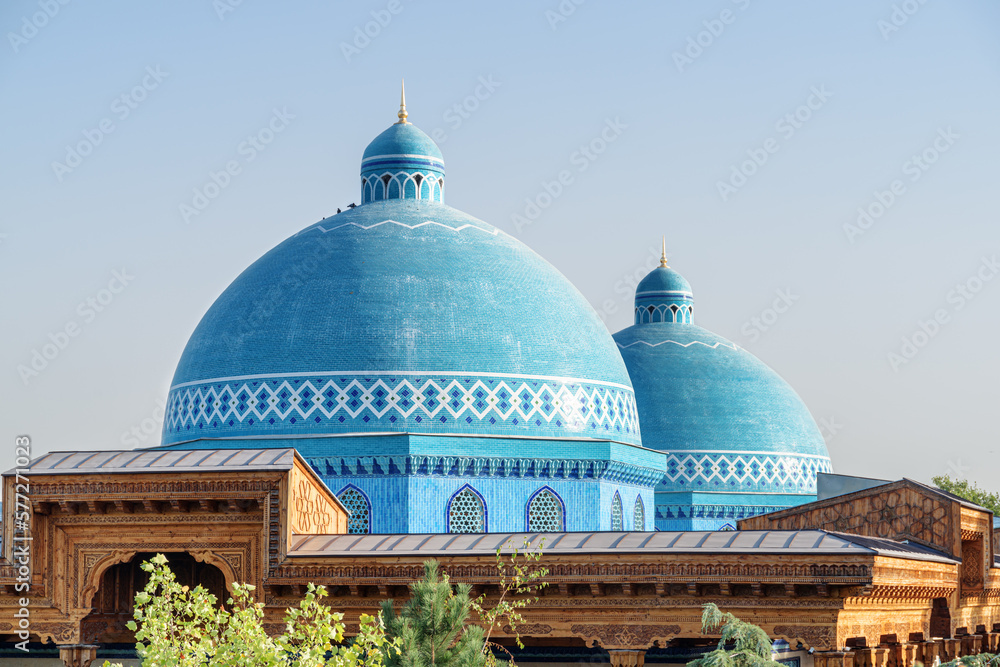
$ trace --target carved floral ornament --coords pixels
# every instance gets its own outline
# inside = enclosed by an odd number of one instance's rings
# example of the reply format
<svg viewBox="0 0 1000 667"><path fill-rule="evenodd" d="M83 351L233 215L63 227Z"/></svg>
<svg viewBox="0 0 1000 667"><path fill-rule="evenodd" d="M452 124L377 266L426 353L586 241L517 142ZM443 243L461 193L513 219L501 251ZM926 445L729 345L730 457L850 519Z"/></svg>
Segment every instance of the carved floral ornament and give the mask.
<svg viewBox="0 0 1000 667"><path fill-rule="evenodd" d="M314 486L304 479L300 479L298 483L293 490L293 505L295 512L293 528L296 532L303 534L320 534L332 532L333 518L329 511L329 504Z"/></svg>
<svg viewBox="0 0 1000 667"><path fill-rule="evenodd" d="M645 649L649 647L656 641L664 644L677 635L681 633L681 627L677 625L634 625L612 624L577 624L570 627L570 632L585 640L589 644L594 641L598 642L603 649Z"/></svg>

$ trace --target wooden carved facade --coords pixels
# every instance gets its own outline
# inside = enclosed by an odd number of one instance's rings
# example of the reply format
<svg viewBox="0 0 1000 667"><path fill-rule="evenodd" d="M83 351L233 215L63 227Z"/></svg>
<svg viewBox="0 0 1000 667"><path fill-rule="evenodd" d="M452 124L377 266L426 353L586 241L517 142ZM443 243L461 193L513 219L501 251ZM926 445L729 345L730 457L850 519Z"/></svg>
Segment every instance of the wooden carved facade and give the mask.
<svg viewBox="0 0 1000 667"><path fill-rule="evenodd" d="M642 664L642 651L680 641L706 641L700 632L702 604L710 601L763 628L773 637L816 649L826 662L853 641L856 651L874 651L882 644L899 647L901 657L923 655L932 637L955 638L954 650L962 652L963 630L980 638L964 642L968 651L996 646L1000 634L1000 570L992 568L994 551L989 513L906 485L820 507L812 505L752 520L744 529L792 530L815 529L909 540L941 552L933 559L915 551L809 550L788 553L760 552L619 550L604 554L579 550L545 551L549 585L538 603L527 608L521 634L528 646L598 646L610 651L614 664ZM93 655L75 646L130 640L131 597L145 582L137 564L152 553L166 553L182 577L220 593L238 580L254 584L265 602L267 630L281 633L285 608L296 604L309 582L328 586L331 605L344 612L350 629L361 613L373 613L383 598L405 599L408 584L420 576L426 555L383 548L366 554L294 552L310 536L346 534L348 513L297 455L285 469L231 469L204 471L141 470L106 474L65 470L30 476L31 532L31 638L66 646L65 660L80 662ZM472 583L475 593L497 594L494 555L447 552L434 555L454 580ZM4 557L0 565L0 636L18 642L14 614L19 604L12 521L4 521ZM4 476L4 508L15 508L15 479Z"/></svg>
<svg viewBox="0 0 1000 667"><path fill-rule="evenodd" d="M925 621L925 636L950 636L961 631L975 632L977 627L989 629L1000 619L1000 570L997 566L997 543L994 533L992 513L954 496L911 480L905 479L864 490L741 521L738 527L745 530L794 530L813 529L835 531L920 544L960 560L954 575L957 581L945 594L933 596L931 607L920 605L909 614ZM860 605L853 613L858 619L845 634L852 637L875 623ZM944 635L943 612L934 613L935 609L947 609L948 634ZM937 624L931 629L932 615Z"/></svg>

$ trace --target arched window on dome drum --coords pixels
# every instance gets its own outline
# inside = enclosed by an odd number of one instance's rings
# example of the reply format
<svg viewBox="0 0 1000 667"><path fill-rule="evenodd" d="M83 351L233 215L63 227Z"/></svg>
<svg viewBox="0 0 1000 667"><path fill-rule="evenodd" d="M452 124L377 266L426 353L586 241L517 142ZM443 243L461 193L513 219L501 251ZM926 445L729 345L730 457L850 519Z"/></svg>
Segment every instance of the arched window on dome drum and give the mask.
<svg viewBox="0 0 1000 667"><path fill-rule="evenodd" d="M611 516L611 531L623 531L623 510L621 497L616 490L612 503Z"/></svg>
<svg viewBox="0 0 1000 667"><path fill-rule="evenodd" d="M562 502L552 490L546 487L535 493L529 501L528 508L528 532L561 532L565 530L564 521L564 507Z"/></svg>
<svg viewBox="0 0 1000 667"><path fill-rule="evenodd" d="M448 533L486 533L486 509L483 499L470 487L466 486L453 496L448 506Z"/></svg>
<svg viewBox="0 0 1000 667"><path fill-rule="evenodd" d="M402 198L400 192L400 184L398 178L391 178L387 184L387 188L386 199L398 199Z"/></svg>
<svg viewBox="0 0 1000 667"><path fill-rule="evenodd" d="M348 524L348 534L370 534L370 526L371 510L369 501L360 490L352 486L347 486L337 497L350 513Z"/></svg>
<svg viewBox="0 0 1000 667"><path fill-rule="evenodd" d="M637 496L635 501L633 513L634 517L634 530L639 531L645 531L645 516L644 505L640 496Z"/></svg>

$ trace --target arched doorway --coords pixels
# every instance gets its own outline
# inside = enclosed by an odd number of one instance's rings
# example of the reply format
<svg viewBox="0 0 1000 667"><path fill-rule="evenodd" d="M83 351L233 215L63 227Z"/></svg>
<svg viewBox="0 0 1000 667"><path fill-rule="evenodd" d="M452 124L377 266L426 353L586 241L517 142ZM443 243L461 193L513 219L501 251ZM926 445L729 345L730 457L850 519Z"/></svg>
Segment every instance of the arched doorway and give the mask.
<svg viewBox="0 0 1000 667"><path fill-rule="evenodd" d="M93 610L82 622L82 639L85 644L134 643L134 635L125 624L133 618L135 593L143 589L149 580L148 574L139 566L153 557L155 553L138 553L129 561L111 566L103 573L92 603ZM209 563L200 562L186 552L165 552L168 564L180 584L192 588L200 584L223 603L229 598L224 575L219 568Z"/></svg>

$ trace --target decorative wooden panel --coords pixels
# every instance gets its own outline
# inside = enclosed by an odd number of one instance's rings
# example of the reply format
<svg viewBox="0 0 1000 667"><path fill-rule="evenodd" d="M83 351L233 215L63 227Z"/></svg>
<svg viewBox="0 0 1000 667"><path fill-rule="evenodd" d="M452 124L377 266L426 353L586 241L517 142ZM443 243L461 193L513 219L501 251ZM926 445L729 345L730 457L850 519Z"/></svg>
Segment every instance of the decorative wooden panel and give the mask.
<svg viewBox="0 0 1000 667"><path fill-rule="evenodd" d="M296 460L296 466L291 472L290 481L290 492L289 515L291 531L296 534L342 534L347 532L347 512L333 500L331 495L312 474L302 469Z"/></svg>

